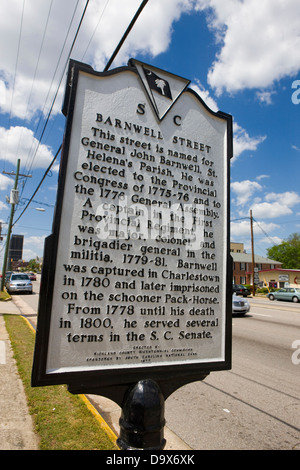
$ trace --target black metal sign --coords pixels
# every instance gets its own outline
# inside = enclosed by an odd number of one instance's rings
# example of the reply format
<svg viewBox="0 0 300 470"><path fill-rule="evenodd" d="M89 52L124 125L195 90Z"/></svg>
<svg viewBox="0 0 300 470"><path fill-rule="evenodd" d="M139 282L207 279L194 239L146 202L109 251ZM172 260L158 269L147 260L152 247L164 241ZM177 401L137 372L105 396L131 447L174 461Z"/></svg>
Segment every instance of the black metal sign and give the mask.
<svg viewBox="0 0 300 470"><path fill-rule="evenodd" d="M113 397L116 389L145 378L158 382L167 394L182 384L194 380L200 380L211 371L228 369L231 365L231 266L229 250L229 162L232 155L232 117L222 112L212 112L197 94L189 87L189 80L131 59L129 66L100 74L81 62L70 61L63 111L67 118L52 234L46 239L45 246L32 381L33 386L67 383L73 391L104 390L103 394Z"/></svg>

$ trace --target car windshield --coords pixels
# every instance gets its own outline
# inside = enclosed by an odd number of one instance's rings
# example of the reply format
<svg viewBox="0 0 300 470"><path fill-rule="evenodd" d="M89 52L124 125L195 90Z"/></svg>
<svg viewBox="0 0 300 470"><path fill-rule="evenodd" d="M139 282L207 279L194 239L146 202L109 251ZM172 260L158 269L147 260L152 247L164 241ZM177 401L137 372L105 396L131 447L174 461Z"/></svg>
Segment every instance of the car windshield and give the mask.
<svg viewBox="0 0 300 470"><path fill-rule="evenodd" d="M16 274L11 276L11 280L27 280L29 279L27 275L25 274Z"/></svg>
<svg viewBox="0 0 300 470"><path fill-rule="evenodd" d="M295 291L300 293L300 288L295 288Z"/></svg>

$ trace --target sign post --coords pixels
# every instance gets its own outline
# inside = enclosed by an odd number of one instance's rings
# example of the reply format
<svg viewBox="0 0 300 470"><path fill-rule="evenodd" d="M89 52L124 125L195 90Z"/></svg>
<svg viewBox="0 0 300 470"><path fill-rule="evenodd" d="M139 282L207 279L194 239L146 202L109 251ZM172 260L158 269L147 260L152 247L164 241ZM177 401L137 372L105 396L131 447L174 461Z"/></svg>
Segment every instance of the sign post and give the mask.
<svg viewBox="0 0 300 470"><path fill-rule="evenodd" d="M232 117L222 112L213 113L196 93L188 87L190 81L132 59L127 66L99 74L86 64L70 61L63 113L67 117L52 235L46 238L32 379L32 386L68 384L70 392L100 394L117 402L122 408L120 441L123 448L163 448L163 401L179 387L192 381L202 380L212 371L231 369L231 259L229 251L229 162L232 155ZM145 407L158 407L159 437L151 435L152 423L143 423L143 438L136 439L137 431L132 445L130 432L126 430L126 416L133 416L132 405L143 400ZM147 403L150 389L154 398L153 403Z"/></svg>

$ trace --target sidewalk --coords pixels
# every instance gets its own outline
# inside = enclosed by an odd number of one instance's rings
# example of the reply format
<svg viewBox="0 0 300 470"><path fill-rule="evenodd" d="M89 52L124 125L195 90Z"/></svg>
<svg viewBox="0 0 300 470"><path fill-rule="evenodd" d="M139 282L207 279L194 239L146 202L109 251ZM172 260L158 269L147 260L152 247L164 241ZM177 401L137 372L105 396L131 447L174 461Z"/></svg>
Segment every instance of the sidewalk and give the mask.
<svg viewBox="0 0 300 470"><path fill-rule="evenodd" d="M5 325L3 314L20 314L20 311L13 301L0 302L0 450L38 450L38 438L34 431L33 422L28 410L27 403L22 381L19 376L8 335Z"/></svg>
<svg viewBox="0 0 300 470"><path fill-rule="evenodd" d="M19 376L8 335L5 325L3 314L12 314L23 315L28 318L29 322L36 326L36 313L20 298L16 296L14 301L0 301L0 450L38 450L38 438L34 432L33 422L29 413L22 381ZM119 436L119 421L121 410L119 406L114 402L104 397L93 395L86 395L87 399L94 408L95 413L99 413L102 419L107 423L107 427L116 435ZM191 448L169 429L165 426L164 435L166 442L165 450L191 450Z"/></svg>

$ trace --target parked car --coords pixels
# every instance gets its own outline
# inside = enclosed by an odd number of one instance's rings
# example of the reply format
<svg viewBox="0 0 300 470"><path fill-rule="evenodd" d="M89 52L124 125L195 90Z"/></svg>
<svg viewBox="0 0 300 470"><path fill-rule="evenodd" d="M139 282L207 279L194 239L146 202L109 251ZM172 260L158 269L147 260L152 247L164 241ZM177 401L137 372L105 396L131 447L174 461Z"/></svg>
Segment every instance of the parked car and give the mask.
<svg viewBox="0 0 300 470"><path fill-rule="evenodd" d="M12 273L9 278L9 279L6 280L6 289L9 294L19 292L25 292L31 294L33 293L32 283L27 274L23 273Z"/></svg>
<svg viewBox="0 0 300 470"><path fill-rule="evenodd" d="M250 304L248 300L239 298L236 294L233 294L232 299L232 312L233 314L244 315L250 311Z"/></svg>
<svg viewBox="0 0 300 470"><path fill-rule="evenodd" d="M36 274L32 272L29 272L28 275L30 279L31 280L32 280L36 281Z"/></svg>
<svg viewBox="0 0 300 470"><path fill-rule="evenodd" d="M282 288L277 291L272 292L266 295L271 300L283 300L296 302L300 302L300 288Z"/></svg>
<svg viewBox="0 0 300 470"><path fill-rule="evenodd" d="M251 294L250 290L245 287L245 286L238 284L234 284L233 287L233 293L235 293L237 295L243 295L241 296L246 297Z"/></svg>

